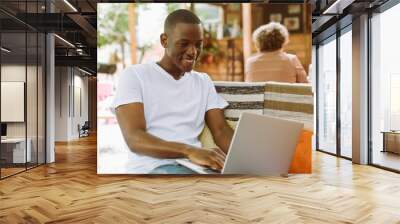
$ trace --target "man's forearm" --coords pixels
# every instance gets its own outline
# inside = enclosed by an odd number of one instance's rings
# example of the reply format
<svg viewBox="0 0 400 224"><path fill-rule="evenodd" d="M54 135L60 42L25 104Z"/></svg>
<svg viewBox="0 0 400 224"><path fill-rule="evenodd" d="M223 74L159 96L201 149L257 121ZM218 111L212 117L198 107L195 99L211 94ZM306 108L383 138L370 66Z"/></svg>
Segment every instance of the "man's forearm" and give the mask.
<svg viewBox="0 0 400 224"><path fill-rule="evenodd" d="M171 142L163 140L148 133L142 130L137 130L129 134L125 139L131 151L141 154L159 158L178 158L187 157L192 150L196 150L192 146L181 143L175 142Z"/></svg>
<svg viewBox="0 0 400 224"><path fill-rule="evenodd" d="M214 135L214 140L218 147L227 154L229 149L230 145L233 135L234 132L232 128L227 125L215 136Z"/></svg>

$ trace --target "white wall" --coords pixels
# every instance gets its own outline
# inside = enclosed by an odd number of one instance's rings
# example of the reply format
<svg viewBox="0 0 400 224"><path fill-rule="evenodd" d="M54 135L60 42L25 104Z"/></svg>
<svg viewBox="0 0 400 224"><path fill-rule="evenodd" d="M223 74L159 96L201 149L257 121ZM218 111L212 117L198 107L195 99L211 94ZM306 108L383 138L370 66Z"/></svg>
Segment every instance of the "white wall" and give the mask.
<svg viewBox="0 0 400 224"><path fill-rule="evenodd" d="M45 146L44 133L45 135L44 127L45 123L44 116L44 79L43 81L44 75L41 66L33 66L29 65L27 66L19 64L3 64L1 67L1 82L24 82L26 87L26 107L24 101L22 107L18 108L22 114L23 118L21 122L7 122L7 137L12 138L25 138L26 135L29 140L30 145L29 148L31 149L32 161L35 162L37 157L40 163L44 163L45 156L44 155ZM11 113L16 113L16 108L7 107L3 106L1 109L4 114L4 112ZM19 90L21 94L24 94L24 90ZM2 95L2 98L7 97L7 95ZM3 94L5 89L1 89ZM24 116L26 111L26 121Z"/></svg>
<svg viewBox="0 0 400 224"><path fill-rule="evenodd" d="M68 115L69 117L68 110L68 99L69 101L68 91L70 80L68 73L69 69L66 67L56 67L55 70L55 128L55 141L68 141Z"/></svg>
<svg viewBox="0 0 400 224"><path fill-rule="evenodd" d="M83 76L84 74L78 70L75 69L74 84L75 93L74 91L75 106L74 109L75 109L75 113L74 114L72 134L74 138L78 138L79 137L78 128L78 123L81 127L83 125L85 121L88 121L88 78L87 76ZM77 90L81 90L79 94Z"/></svg>
<svg viewBox="0 0 400 224"><path fill-rule="evenodd" d="M56 67L56 73L55 110L55 120L56 126L55 141L70 141L79 137L78 128L78 123L81 127L88 118L88 78L83 76L81 72L75 68L69 67Z"/></svg>
<svg viewBox="0 0 400 224"><path fill-rule="evenodd" d="M36 67L32 66L18 65L14 65L11 64L7 65L2 65L1 70L1 81L8 82L6 81L13 82L26 82L25 78L26 74L26 68L29 75L30 74L36 73ZM30 106L30 110L27 111L27 119L29 123L28 126L28 137L30 137L29 134L34 132L36 136L36 121L37 117L36 113L32 113L33 109L36 111L37 102L36 104L36 87L34 88L27 88L27 106ZM25 130L26 122L7 122L7 137L25 137ZM36 86L36 80L31 80L28 75L29 86ZM7 110L11 108L1 108L1 110ZM35 125L30 123L34 121Z"/></svg>
<svg viewBox="0 0 400 224"><path fill-rule="evenodd" d="M26 73L25 69L26 69L25 65L2 65L1 68L1 81L4 82L22 82L26 83L25 77ZM24 122L7 122L7 133L8 137L25 137L25 126ZM1 108L2 112L3 114L5 110L10 110L10 108ZM2 96L2 98L6 97L8 96ZM28 67L28 70L32 69ZM21 109L24 110L24 108Z"/></svg>

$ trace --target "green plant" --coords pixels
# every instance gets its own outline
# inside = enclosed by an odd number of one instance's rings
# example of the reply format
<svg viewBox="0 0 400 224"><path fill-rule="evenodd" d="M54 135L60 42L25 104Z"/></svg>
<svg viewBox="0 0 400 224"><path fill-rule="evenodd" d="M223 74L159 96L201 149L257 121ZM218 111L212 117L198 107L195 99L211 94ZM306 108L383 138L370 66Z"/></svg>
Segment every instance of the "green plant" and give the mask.
<svg viewBox="0 0 400 224"><path fill-rule="evenodd" d="M225 55L218 45L218 43L216 39L212 38L209 32L205 31L204 37L204 41L202 53L200 56L200 63L203 64L219 63L223 58Z"/></svg>
<svg viewBox="0 0 400 224"><path fill-rule="evenodd" d="M125 61L125 46L129 43L128 32L128 4L108 4L106 5L101 5L98 12L101 19L98 20L98 24L97 37L98 41L97 43L97 47L100 48L107 45L118 44L120 48L121 60L124 65Z"/></svg>

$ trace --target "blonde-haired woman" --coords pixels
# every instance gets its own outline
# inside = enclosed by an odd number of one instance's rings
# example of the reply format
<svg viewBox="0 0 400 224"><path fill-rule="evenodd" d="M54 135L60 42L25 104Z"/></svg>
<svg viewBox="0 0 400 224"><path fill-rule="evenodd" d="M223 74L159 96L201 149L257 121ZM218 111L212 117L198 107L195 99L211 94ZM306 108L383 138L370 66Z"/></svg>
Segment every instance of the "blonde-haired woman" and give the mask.
<svg viewBox="0 0 400 224"><path fill-rule="evenodd" d="M295 83L304 83L308 82L306 73L304 69L296 55L288 54L283 51L283 46L289 42L289 34L285 26L275 22L271 22L256 29L253 33L253 40L258 51L255 55L251 56L246 62L245 69L245 82L254 82L273 81Z"/></svg>

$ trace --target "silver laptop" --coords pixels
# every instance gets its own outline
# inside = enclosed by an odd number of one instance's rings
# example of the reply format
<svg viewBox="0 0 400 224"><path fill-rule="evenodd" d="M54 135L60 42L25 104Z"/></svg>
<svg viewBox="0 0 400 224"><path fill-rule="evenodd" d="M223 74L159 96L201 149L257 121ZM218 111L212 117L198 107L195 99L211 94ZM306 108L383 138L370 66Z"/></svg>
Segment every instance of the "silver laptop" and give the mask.
<svg viewBox="0 0 400 224"><path fill-rule="evenodd" d="M275 118L263 115L259 115L250 113L242 113L235 131L221 174L234 174L267 175L287 175L296 147L303 124L302 123ZM177 159L178 163L193 170L198 173L203 174L219 174L219 173L191 162L187 159Z"/></svg>

